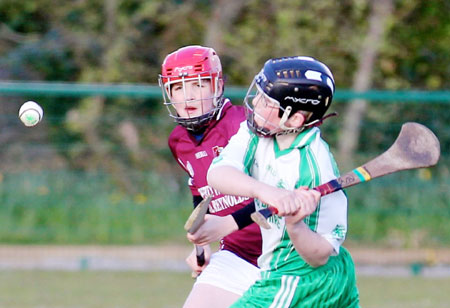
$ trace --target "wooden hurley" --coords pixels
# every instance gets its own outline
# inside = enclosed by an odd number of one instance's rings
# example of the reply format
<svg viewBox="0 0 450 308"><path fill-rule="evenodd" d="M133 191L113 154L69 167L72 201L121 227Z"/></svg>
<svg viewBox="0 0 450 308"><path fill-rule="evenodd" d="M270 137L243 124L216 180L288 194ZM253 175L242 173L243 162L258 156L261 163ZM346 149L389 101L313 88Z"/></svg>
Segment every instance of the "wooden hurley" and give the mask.
<svg viewBox="0 0 450 308"><path fill-rule="evenodd" d="M409 122L402 125L401 130L396 140L388 150L370 161L338 178L313 188L324 196L333 192L368 181L380 177L403 170L422 168L433 166L438 162L440 155L440 145L439 141L432 131L420 123ZM266 219L277 213L276 207L270 207L255 212L251 215L252 219L262 227L269 229L270 226Z"/></svg>
<svg viewBox="0 0 450 308"><path fill-rule="evenodd" d="M204 218L207 212L209 204L213 196L208 196L201 201L193 211L187 220L183 228L188 232L192 234L196 232L203 223L204 222ZM196 250L197 264L202 267L205 263L204 250L202 246L195 245ZM191 277L195 278L197 277L197 273L193 272Z"/></svg>

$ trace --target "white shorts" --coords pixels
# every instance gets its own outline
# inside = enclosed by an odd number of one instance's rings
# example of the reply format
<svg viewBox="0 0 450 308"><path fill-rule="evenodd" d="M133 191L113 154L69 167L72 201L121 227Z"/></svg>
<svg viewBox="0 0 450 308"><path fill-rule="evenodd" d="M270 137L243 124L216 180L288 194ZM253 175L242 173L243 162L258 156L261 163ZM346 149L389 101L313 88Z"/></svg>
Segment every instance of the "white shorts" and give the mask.
<svg viewBox="0 0 450 308"><path fill-rule="evenodd" d="M212 285L225 290L241 295L258 279L260 279L260 269L252 264L239 257L233 253L225 250L221 250L211 255L210 262L198 277L195 283L196 284L202 283Z"/></svg>

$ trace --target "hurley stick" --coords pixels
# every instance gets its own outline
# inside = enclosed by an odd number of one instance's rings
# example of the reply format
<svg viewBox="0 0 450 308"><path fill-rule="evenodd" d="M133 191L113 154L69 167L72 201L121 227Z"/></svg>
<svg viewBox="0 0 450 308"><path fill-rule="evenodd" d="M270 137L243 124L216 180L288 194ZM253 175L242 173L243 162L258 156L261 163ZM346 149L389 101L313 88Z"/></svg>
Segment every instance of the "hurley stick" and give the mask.
<svg viewBox="0 0 450 308"><path fill-rule="evenodd" d="M380 155L368 162L336 179L330 181L313 188L324 196L331 193L363 182L367 182L375 178L384 176L398 171L412 169L428 167L435 165L438 161L440 156L440 146L439 141L432 131L423 125L417 123L410 122L403 124L400 132L397 138L390 148ZM255 212L251 215L252 219L262 227L267 229L271 228L266 219L277 213L276 207L270 207Z"/></svg>
<svg viewBox="0 0 450 308"><path fill-rule="evenodd" d="M184 229L188 232L192 234L196 232L203 223L204 221L204 217L208 209L209 204L213 196L208 196L201 201L193 211L187 220L185 224ZM199 266L203 266L205 262L204 250L202 246L195 245L196 251L197 263ZM197 277L197 273L193 272L191 277L195 278Z"/></svg>

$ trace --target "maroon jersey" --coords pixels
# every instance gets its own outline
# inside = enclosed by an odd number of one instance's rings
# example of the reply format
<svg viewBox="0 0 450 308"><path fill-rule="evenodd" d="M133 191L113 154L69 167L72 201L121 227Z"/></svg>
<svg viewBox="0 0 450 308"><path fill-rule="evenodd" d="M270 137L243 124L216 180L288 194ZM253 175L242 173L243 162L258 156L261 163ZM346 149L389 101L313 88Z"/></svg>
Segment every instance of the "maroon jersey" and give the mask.
<svg viewBox="0 0 450 308"><path fill-rule="evenodd" d="M229 140L238 130L241 122L245 120L245 112L242 106L233 106L230 101L226 100L216 119L211 121L203 134L203 138L197 140L194 135L181 126L176 126L170 135L169 140L169 146L173 155L182 168L189 174L189 186L193 196L200 196L204 198L209 195L214 196L209 206L209 213L220 216L226 216L243 207L252 201L247 198L222 194L207 185L207 172L212 161L227 144ZM258 224L252 224L223 238L220 245L221 249L227 250L232 252L251 263L257 266L257 259L260 255L262 246L260 230Z"/></svg>

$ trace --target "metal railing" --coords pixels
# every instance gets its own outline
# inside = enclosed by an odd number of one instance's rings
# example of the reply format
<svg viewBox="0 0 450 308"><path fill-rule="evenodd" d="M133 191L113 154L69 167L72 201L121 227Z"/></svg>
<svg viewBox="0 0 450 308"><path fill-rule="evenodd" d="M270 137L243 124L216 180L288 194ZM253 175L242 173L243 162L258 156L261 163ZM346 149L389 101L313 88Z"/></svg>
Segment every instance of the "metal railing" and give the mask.
<svg viewBox="0 0 450 308"><path fill-rule="evenodd" d="M48 82L1 81L0 82L0 95L7 96L33 95L40 96L53 96L76 97L94 96L115 97L127 96L128 97L158 99L162 97L161 89L157 85L151 84L110 84L88 83ZM443 90L437 91L401 90L402 91L386 90L371 90L363 92L358 92L346 89L337 89L334 98L335 100L344 101L355 99L365 99L370 101L399 102L422 101L443 103L450 104L450 91ZM225 90L225 95L232 99L242 99L247 92L247 88L235 86L227 86Z"/></svg>

